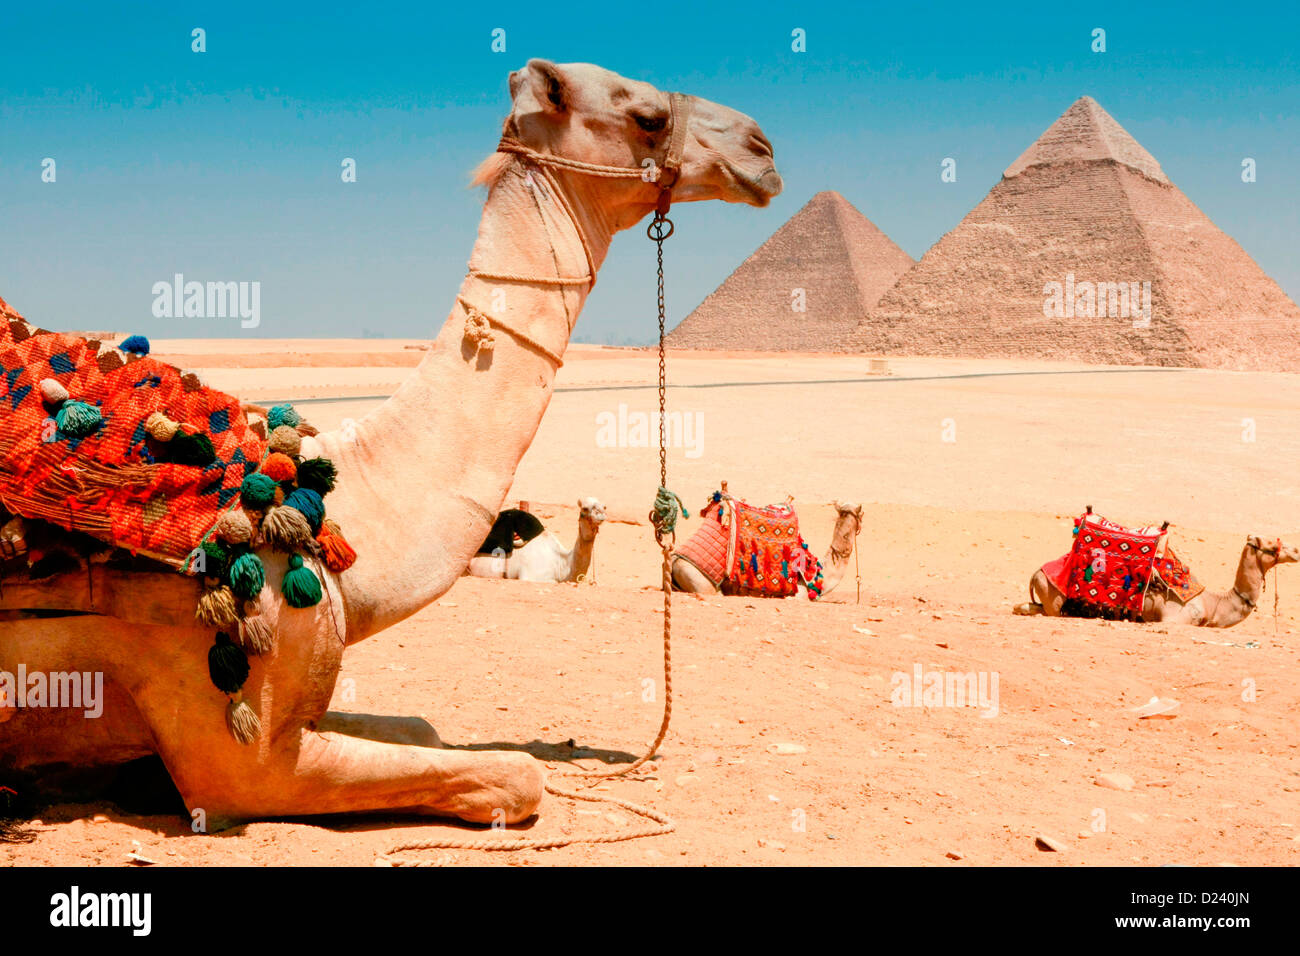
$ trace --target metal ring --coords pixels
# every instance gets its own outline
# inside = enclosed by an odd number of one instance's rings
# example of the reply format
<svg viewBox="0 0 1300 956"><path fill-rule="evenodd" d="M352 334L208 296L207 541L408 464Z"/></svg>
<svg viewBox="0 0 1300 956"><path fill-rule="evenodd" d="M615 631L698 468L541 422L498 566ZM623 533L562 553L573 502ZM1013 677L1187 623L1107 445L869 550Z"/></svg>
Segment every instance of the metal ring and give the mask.
<svg viewBox="0 0 1300 956"><path fill-rule="evenodd" d="M647 236L654 241L661 242L670 237L673 233L675 228L672 220L666 217L655 217L647 227ZM664 233L664 224L667 224L667 231Z"/></svg>

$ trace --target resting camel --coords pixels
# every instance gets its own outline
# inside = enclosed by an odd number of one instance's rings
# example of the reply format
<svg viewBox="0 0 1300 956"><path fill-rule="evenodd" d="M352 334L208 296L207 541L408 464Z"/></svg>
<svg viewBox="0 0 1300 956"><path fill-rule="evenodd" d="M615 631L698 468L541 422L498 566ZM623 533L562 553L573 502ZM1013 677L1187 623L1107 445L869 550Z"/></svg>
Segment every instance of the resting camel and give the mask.
<svg viewBox="0 0 1300 956"><path fill-rule="evenodd" d="M0 590L0 628L0 670L103 672L105 703L98 721L71 710L0 708L0 771L104 765L158 753L187 806L212 828L255 818L371 811L405 811L481 822L525 820L535 812L545 788L542 765L526 752L441 750L429 725L414 719L328 713L344 649L418 612L451 588L487 535L551 398L558 364L614 234L636 225L659 206L664 186L675 203L714 199L763 207L783 188L768 141L750 117L704 99L667 93L595 66L533 60L508 78L512 103L501 147L479 167L475 180L489 189L469 269L446 323L416 370L389 400L351 427L303 439L302 455L331 458L339 473L329 507L361 557L344 575L321 571L324 599L313 608L291 609L280 596L287 555L263 552L277 650L254 660L242 695L258 712L263 733L253 745L240 745L226 729L226 698L209 682L207 656L214 634L194 621L198 585L180 574L121 573L99 564L36 582L8 577ZM68 616L52 618L29 609L56 609Z"/></svg>
<svg viewBox="0 0 1300 956"><path fill-rule="evenodd" d="M584 581L594 583L592 567L594 541L606 517L604 505L595 497L578 499L579 514L577 539L572 549L566 549L554 533L546 532L534 518L527 533L538 530L520 546L506 549L494 537L503 523L512 524L513 513L502 512L480 551L470 562L467 573L474 576L548 583ZM527 512L516 512L531 518Z"/></svg>
<svg viewBox="0 0 1300 956"><path fill-rule="evenodd" d="M1300 561L1300 550L1283 544L1280 539L1271 544L1263 542L1258 536L1249 536L1242 551L1232 588L1225 593L1205 591L1185 604L1181 602L1175 592L1156 587L1149 589L1144 598L1141 621L1224 628L1233 626L1245 620L1255 610L1262 595L1267 573L1277 565ZM1014 614L1060 616L1065 597L1041 568L1033 576L1030 583L1031 601L1014 607Z"/></svg>
<svg viewBox="0 0 1300 956"><path fill-rule="evenodd" d="M838 514L830 545L822 560L824 584L821 594L822 600L840 583L848 566L862 522L862 506L850 503L837 502L833 503ZM672 560L672 576L675 587L684 592L700 595L714 595L725 592L726 584L715 585L698 567L676 553Z"/></svg>

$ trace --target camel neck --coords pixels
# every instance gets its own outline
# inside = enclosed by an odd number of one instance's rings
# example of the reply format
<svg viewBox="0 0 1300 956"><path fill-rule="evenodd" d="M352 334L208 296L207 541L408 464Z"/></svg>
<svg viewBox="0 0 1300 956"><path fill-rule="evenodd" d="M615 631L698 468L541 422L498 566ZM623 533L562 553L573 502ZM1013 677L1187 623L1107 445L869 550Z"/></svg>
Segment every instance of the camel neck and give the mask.
<svg viewBox="0 0 1300 956"><path fill-rule="evenodd" d="M318 437L323 454L333 459L339 471L338 484L328 508L360 557L340 580L347 609L349 642L357 641L421 610L453 585L488 532L550 400L557 368L548 353L561 357L589 290L587 284L563 285L493 279L471 273L460 287L459 299L486 313L493 321L491 350L466 335L466 312L459 300L419 366L388 401L360 420ZM585 275L588 261L577 232L555 196L539 190L522 163L511 163L491 187L470 261L471 272L543 277ZM604 261L611 235L592 184L580 184L565 198L582 224L594 266Z"/></svg>
<svg viewBox="0 0 1300 956"><path fill-rule="evenodd" d="M1239 594L1249 598L1252 603L1257 604L1263 593L1264 581L1266 571L1263 566L1258 554L1254 549L1247 547L1243 551L1234 582L1234 588ZM1247 612L1252 608L1248 607Z"/></svg>
<svg viewBox="0 0 1300 956"><path fill-rule="evenodd" d="M576 542L573 551L573 571L572 580L576 581L585 578L589 573L591 567L594 549L595 534L584 533L584 530L580 524Z"/></svg>

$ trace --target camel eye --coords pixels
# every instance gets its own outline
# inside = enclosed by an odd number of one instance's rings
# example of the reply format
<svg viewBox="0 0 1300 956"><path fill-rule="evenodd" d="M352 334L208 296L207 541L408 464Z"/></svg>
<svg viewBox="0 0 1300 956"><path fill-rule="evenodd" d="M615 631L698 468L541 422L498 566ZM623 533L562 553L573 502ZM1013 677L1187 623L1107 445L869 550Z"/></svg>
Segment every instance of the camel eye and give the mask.
<svg viewBox="0 0 1300 956"><path fill-rule="evenodd" d="M634 118L638 126L643 130L647 132L658 132L664 129L667 121L667 117L648 117L637 115Z"/></svg>

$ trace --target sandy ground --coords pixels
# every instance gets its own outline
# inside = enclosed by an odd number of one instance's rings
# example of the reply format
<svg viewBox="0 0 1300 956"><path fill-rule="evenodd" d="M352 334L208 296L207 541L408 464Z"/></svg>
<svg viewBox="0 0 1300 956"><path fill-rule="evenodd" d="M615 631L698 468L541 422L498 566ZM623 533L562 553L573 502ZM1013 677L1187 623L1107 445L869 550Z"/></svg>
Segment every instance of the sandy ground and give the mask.
<svg viewBox="0 0 1300 956"><path fill-rule="evenodd" d="M1300 860L1300 571L1282 567L1257 615L1231 631L1012 617L1034 568L1069 548L1069 519L1089 504L1112 519L1139 525L1172 520L1179 553L1212 589L1228 588L1246 533L1290 537L1300 530L1300 376L892 358L889 375L868 375L863 357L685 353L670 355L670 406L692 423L669 457L670 483L694 510L721 479L756 504L795 496L808 540L819 554L829 541L834 497L866 504L860 546L861 604L852 572L827 602L676 597L673 653L676 700L671 731L655 773L592 790L671 815L678 831L662 838L506 854L437 849L396 858L442 863L1069 865L1294 864ZM644 351L573 348L536 441L520 466L509 500L526 499L565 540L575 533L577 496L600 496L611 512L597 544L596 584L544 586L467 578L431 608L349 652L333 706L343 711L426 716L449 746L528 749L558 772L638 755L655 734L662 702L657 551L644 518L657 480L657 451L636 434L635 415L654 411L654 360ZM133 848L162 864L370 864L399 842L491 836L473 828L388 817L256 823L215 835L193 835L180 815L136 816L107 803L49 807L34 845L0 848L0 863L121 864ZM352 343L155 343L155 351L252 400L295 399L318 427L361 416L394 386L419 350L370 340ZM894 677L917 669L997 678L996 715L968 706L892 706ZM629 811L548 797L538 818L503 838L617 834L641 825ZM1155 695L1180 702L1173 719L1139 719L1131 710ZM1131 776L1131 791L1096 785L1103 772ZM1035 848L1038 834L1059 842L1060 853ZM203 366L203 354L239 357Z"/></svg>

